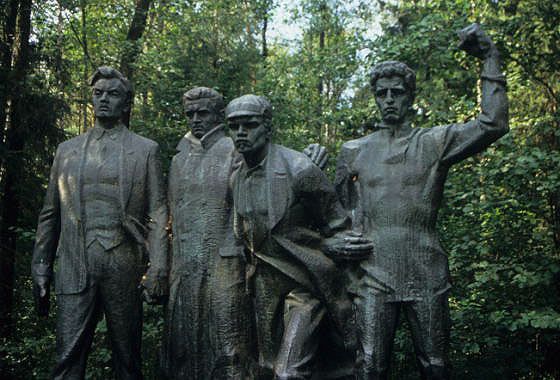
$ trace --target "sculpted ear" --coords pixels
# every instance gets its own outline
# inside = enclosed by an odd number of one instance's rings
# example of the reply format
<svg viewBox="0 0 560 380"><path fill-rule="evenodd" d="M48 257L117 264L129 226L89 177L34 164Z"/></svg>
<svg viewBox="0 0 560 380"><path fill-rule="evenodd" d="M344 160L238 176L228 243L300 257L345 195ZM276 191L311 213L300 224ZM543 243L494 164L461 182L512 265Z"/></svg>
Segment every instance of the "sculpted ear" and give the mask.
<svg viewBox="0 0 560 380"><path fill-rule="evenodd" d="M132 104L132 94L128 94L127 98L125 102L125 112L130 112Z"/></svg>
<svg viewBox="0 0 560 380"><path fill-rule="evenodd" d="M130 114L132 105L132 94L128 93L130 94L127 94L126 101L125 99L123 110L123 115L127 115Z"/></svg>

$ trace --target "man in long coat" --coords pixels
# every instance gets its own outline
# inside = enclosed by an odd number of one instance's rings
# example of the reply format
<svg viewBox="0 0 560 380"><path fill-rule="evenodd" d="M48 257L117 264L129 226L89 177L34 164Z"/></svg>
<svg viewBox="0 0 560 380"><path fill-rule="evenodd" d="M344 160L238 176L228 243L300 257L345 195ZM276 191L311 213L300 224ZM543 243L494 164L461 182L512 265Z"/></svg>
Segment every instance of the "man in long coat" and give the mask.
<svg viewBox="0 0 560 380"><path fill-rule="evenodd" d="M185 93L183 98L185 113L191 130L182 138L177 147L178 152L173 158L169 175L169 197L173 239L170 275L170 295L167 313L163 361L162 366L170 379L249 379L250 315L249 300L245 287L245 259L242 245L237 245L233 235L232 203L229 182L234 166L240 159L231 140L224 132L224 102L222 96L214 90L204 87L197 87Z"/></svg>
<svg viewBox="0 0 560 380"><path fill-rule="evenodd" d="M84 379L85 367L96 325L102 316L106 318L115 374L118 379L141 379L141 358L142 302L140 284L148 258L151 265L144 278L148 297L159 298L165 295L167 268L167 209L156 143L129 131L122 121L129 115L132 98L132 86L121 73L111 67L99 67L92 79L95 126L87 132L59 145L52 166L43 208L40 213L32 262L32 274L39 315L48 314L49 287L53 277L53 268L56 256L57 266L54 275L57 304L57 362L53 374L54 379Z"/></svg>

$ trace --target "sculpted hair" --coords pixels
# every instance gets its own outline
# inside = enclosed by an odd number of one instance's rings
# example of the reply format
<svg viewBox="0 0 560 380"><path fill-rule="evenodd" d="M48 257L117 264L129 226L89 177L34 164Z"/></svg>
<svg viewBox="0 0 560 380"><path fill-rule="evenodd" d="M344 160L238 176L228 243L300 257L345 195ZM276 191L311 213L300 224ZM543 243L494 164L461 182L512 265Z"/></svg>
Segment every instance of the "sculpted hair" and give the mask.
<svg viewBox="0 0 560 380"><path fill-rule="evenodd" d="M222 95L213 89L205 87L196 87L184 93L183 98L183 106L185 106L189 103L202 99L209 99L214 111L220 114L223 120L225 105L225 103Z"/></svg>
<svg viewBox="0 0 560 380"><path fill-rule="evenodd" d="M373 89L375 89L376 82L381 78L394 76L398 76L403 78L405 86L410 93L413 99L415 98L416 86L416 79L415 72L408 66L405 63L397 61L385 61L375 65L371 73L370 79L370 83Z"/></svg>
<svg viewBox="0 0 560 380"><path fill-rule="evenodd" d="M101 79L118 79L122 83L124 87L129 101L132 102L133 92L133 87L131 83L122 73L115 69L111 67L107 66L101 66L96 69L90 80L90 86L94 86L97 81Z"/></svg>

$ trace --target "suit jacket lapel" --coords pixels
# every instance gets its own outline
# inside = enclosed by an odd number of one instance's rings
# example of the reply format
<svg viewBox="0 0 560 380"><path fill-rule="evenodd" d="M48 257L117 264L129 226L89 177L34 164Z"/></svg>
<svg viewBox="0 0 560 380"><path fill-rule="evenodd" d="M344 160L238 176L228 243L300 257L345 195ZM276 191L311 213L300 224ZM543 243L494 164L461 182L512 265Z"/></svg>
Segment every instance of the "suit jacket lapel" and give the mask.
<svg viewBox="0 0 560 380"><path fill-rule="evenodd" d="M271 231L283 217L289 204L290 190L290 186L285 162L277 150L275 145L271 144L266 165L267 184L268 196L268 205L269 223L268 227Z"/></svg>
<svg viewBox="0 0 560 380"><path fill-rule="evenodd" d="M119 166L120 170L119 177L119 185L120 197L122 212L125 212L127 207L131 192L132 180L134 177L136 165L136 161L134 156L135 150L133 145L130 141L131 132L126 128L122 131L121 140L120 163Z"/></svg>
<svg viewBox="0 0 560 380"><path fill-rule="evenodd" d="M68 177L68 182L73 200L73 209L78 220L82 220L82 206L81 201L83 182L83 171L85 164L87 147L91 136L90 131L85 133L83 140L79 146L74 147L71 154L78 160L72 160L76 163L75 176L70 174Z"/></svg>

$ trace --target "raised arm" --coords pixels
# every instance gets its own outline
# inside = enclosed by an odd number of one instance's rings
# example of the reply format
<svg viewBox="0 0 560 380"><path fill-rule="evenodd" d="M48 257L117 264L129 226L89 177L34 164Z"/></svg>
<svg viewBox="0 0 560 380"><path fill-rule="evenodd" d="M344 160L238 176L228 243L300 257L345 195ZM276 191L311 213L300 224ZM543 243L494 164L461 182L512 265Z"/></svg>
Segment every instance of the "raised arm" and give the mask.
<svg viewBox="0 0 560 380"><path fill-rule="evenodd" d="M506 91L506 80L500 69L501 65L500 53L494 44L478 24L472 24L459 32L460 43L459 47L471 55L483 60L483 66L481 74L482 95L480 107L481 111L477 118L465 124L453 125L441 130L442 138L442 162L450 165L481 151L509 131L508 119L508 103Z"/></svg>
<svg viewBox="0 0 560 380"><path fill-rule="evenodd" d="M495 130L498 137L504 134L508 131L508 102L506 92L506 80L501 71L501 60L499 51L494 44L481 28L478 24L473 24L459 32L459 36L461 40L460 47L468 53L483 60L483 66L481 74L482 89L481 110L479 117L479 121L484 124L487 128Z"/></svg>

